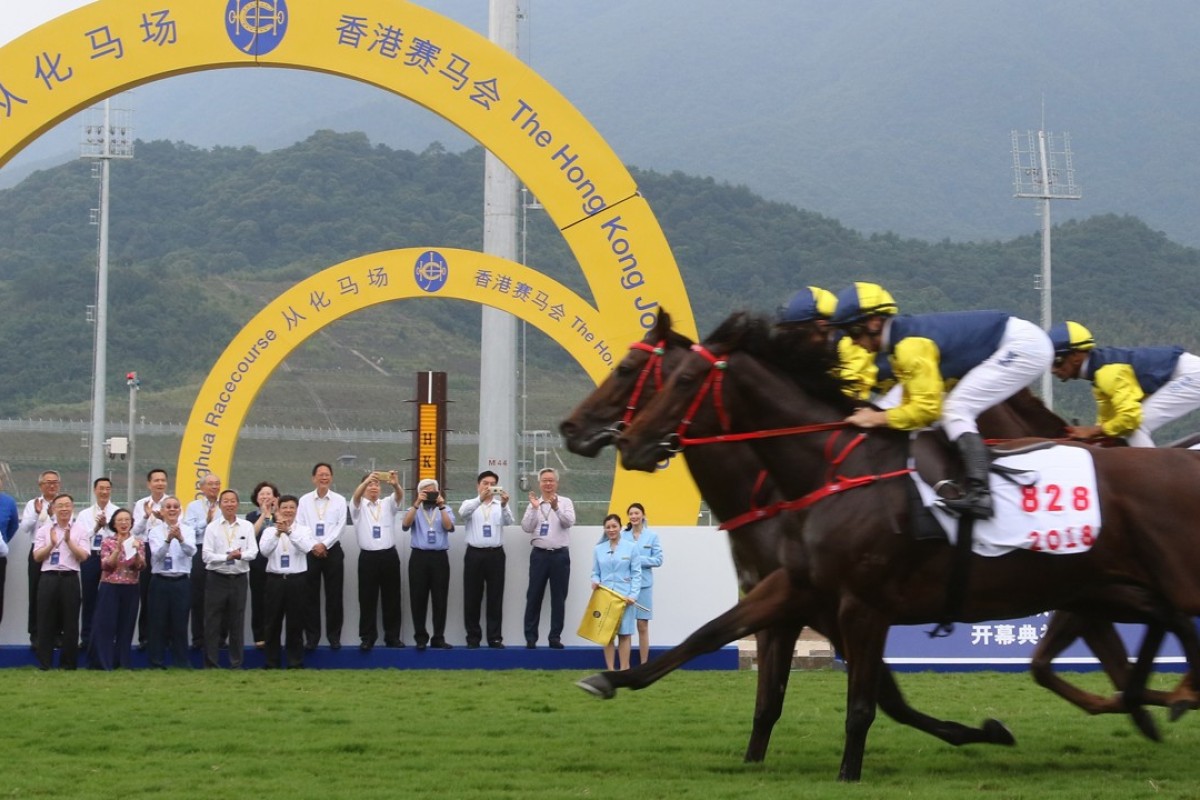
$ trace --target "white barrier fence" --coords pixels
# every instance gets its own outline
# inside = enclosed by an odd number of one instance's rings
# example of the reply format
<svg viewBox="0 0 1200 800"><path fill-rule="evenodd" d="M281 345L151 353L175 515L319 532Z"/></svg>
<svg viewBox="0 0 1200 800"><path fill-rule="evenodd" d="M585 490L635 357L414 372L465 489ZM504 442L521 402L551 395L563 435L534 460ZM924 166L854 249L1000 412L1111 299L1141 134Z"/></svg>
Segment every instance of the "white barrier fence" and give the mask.
<svg viewBox="0 0 1200 800"><path fill-rule="evenodd" d="M693 630L738 602L738 589L726 534L710 527L656 527L664 552L664 565L654 572L654 617L650 631L654 646L677 644ZM505 528L504 541L507 562L503 617L503 635L508 646L524 645L523 621L529 568L529 537L516 526ZM603 533L599 526L581 526L572 529L570 586L567 599L563 642L567 645L594 645L574 635L589 599L593 549ZM0 636L0 645L27 645L27 565L30 542L21 536L10 543ZM450 644L464 645L462 571L464 548L460 527L451 537L451 575L446 634ZM357 564L359 549L353 538L344 539L345 563L343 646L355 646L358 640ZM412 645L412 628L407 571L410 550L408 534L401 534L403 629L405 643ZM549 625L549 591L547 587L539 629L541 646L545 647ZM248 611L246 641L251 642Z"/></svg>

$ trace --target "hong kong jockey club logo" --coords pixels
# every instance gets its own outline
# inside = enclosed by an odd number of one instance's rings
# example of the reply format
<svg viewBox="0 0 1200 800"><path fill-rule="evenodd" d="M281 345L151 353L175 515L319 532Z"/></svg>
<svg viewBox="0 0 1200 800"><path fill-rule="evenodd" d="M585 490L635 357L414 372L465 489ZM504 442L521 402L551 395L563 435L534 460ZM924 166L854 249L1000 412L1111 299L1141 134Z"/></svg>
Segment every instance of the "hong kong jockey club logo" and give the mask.
<svg viewBox="0 0 1200 800"><path fill-rule="evenodd" d="M444 256L438 252L431 250L423 253L419 256L414 266L414 278L419 288L428 293L438 292L445 284L448 279L448 264Z"/></svg>
<svg viewBox="0 0 1200 800"><path fill-rule="evenodd" d="M286 0L229 0L226 10L225 22L228 36L236 47L247 54L259 56L268 54L278 46L286 34L289 18Z"/></svg>

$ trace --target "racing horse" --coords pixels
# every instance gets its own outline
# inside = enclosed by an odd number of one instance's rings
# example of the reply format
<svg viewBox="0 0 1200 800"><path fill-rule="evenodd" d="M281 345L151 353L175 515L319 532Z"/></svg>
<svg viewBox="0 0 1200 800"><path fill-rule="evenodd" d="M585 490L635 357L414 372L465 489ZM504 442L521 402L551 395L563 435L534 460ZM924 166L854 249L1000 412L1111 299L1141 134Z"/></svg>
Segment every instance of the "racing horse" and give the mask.
<svg viewBox="0 0 1200 800"><path fill-rule="evenodd" d="M884 641L889 625L940 621L951 560L951 547L906 535L913 525L906 488L899 479L907 475L908 436L885 430L848 436L843 420L852 406L828 371L834 365L828 353L792 351L787 365L764 361L770 336L763 321L736 314L683 360L663 390L621 434L617 444L626 467L648 470L687 441L688 428L706 392L712 392L725 430L762 434L749 442L778 484L807 511L803 540L811 586L824 597L836 597L836 620L849 671L846 740L839 778L859 780L867 735L876 711ZM970 590L958 619L966 621L1022 616L1052 607L1098 617L1151 623L1124 696L1128 709L1139 709L1152 660L1166 628L1179 635L1194 668L1197 652L1196 631L1181 613L1200 611L1200 590L1193 578L1200 563L1200 548L1188 539L1188 522L1200 512L1200 500L1189 490L1200 476L1200 458L1184 450L1092 450L1104 533L1084 555L1048 556L1022 549L994 558L972 557ZM793 434L783 439L761 431L762 425ZM788 359L777 351L771 354L778 363Z"/></svg>
<svg viewBox="0 0 1200 800"><path fill-rule="evenodd" d="M700 653L709 652L753 631L753 625L772 609L779 617L757 632L759 675L754 722L746 761L763 759L772 727L780 715L796 637L805 620L836 643L836 624L828 612L821 621L815 618L816 600L792 586L793 599L786 611L777 604L755 608L759 596L774 597L765 590L745 600L648 664L623 672L608 671L585 678L579 685L599 697L612 698L618 688L644 689ZM779 548L782 543L796 573L802 572L794 542L801 520L794 515L747 514L752 505L771 507L775 490L772 481L762 482L759 462L746 445L730 443L686 451L695 480L705 493L718 499L713 510L723 522L736 521L729 528L731 548L742 590L747 594L782 563ZM611 374L559 427L569 450L593 458L659 390L693 342L672 329L669 315L662 311L655 326L630 349ZM1117 687L1122 689L1128 672L1127 654L1112 625L1070 614L1055 614L1030 664L1037 681L1090 713L1125 712L1120 696L1106 698L1082 691L1058 677L1052 670L1052 659L1076 638L1084 637ZM1066 423L1025 390L1005 403L988 410L980 419L981 430L990 438L1017 438L1025 436L1065 437ZM881 698L881 706L891 717L957 745L972 742L1012 743L1011 736L996 722L990 719L977 729L930 719L906 706L889 672L885 672L886 698ZM1179 696L1152 692L1146 702L1173 706L1181 702ZM726 494L714 490L731 482L741 487Z"/></svg>
<svg viewBox="0 0 1200 800"><path fill-rule="evenodd" d="M754 452L744 444L721 444L689 451L687 457L692 476L709 500L710 508L722 522L745 519L730 531L730 546L741 589L749 596L732 610L701 627L678 646L631 670L603 672L580 681L581 688L604 698L612 698L618 688L645 688L700 654L710 652L748 634L756 633L758 670L756 702L750 739L744 756L747 763L764 760L773 728L780 715L791 669L796 640L806 624L838 644L835 607L815 596L805 584L807 568L800 542L802 516L793 514L745 515L752 505L770 506L783 500L773 481L766 477ZM592 458L630 422L641 405L653 398L694 342L671 328L670 314L661 310L656 323L641 342L635 343L606 380L559 426L569 450ZM883 664L879 706L892 718L956 746L971 743L1014 744L1011 734L999 721L988 719L978 729L924 715L907 704L890 670Z"/></svg>

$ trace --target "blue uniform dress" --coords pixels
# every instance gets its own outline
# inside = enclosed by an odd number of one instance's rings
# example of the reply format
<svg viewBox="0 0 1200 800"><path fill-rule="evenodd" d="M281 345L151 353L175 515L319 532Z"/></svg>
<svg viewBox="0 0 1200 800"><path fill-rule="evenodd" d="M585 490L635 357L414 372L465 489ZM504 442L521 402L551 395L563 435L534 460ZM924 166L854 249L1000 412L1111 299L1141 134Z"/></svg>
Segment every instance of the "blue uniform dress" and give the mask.
<svg viewBox="0 0 1200 800"><path fill-rule="evenodd" d="M636 605L646 608L635 608L635 619L652 620L653 598L653 568L660 567L663 562L663 554L658 535L644 525L638 540L633 539L633 532L628 529L622 530L621 538L635 545L638 550L641 561L641 587Z"/></svg>
<svg viewBox="0 0 1200 800"><path fill-rule="evenodd" d="M640 554L633 543L624 539L617 540L615 550L606 539L595 546L591 579L625 597L637 597L640 591L642 575ZM622 635L630 635L635 632L636 626L634 612L636 606L630 605L626 607L617 634Z"/></svg>

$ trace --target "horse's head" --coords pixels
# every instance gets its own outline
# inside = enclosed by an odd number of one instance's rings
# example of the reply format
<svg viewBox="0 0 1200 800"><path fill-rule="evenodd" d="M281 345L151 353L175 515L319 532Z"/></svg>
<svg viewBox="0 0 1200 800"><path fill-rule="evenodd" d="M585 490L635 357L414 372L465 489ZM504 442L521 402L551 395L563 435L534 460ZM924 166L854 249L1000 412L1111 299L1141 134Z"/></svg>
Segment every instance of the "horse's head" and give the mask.
<svg viewBox="0 0 1200 800"><path fill-rule="evenodd" d="M1003 402L984 411L977 420L980 433L987 439L1016 439L1028 437L1035 437L1059 439L1067 437L1067 423L1046 405L1026 387Z"/></svg>
<svg viewBox="0 0 1200 800"><path fill-rule="evenodd" d="M691 339L671 329L671 316L664 310L660 309L656 323L640 342L634 344L608 377L574 409L570 416L560 424L560 431L569 450L582 456L593 457L606 445L613 443L634 416L662 389L665 379L676 367L693 343Z"/></svg>
<svg viewBox="0 0 1200 800"><path fill-rule="evenodd" d="M692 346L657 397L641 411L617 441L625 468L652 471L658 462L700 438L798 423L823 413L827 419L847 412L847 400L830 372L835 363L835 355L824 348L796 349L779 347L767 320L738 311L726 320L701 345ZM830 413L830 402L838 411Z"/></svg>

